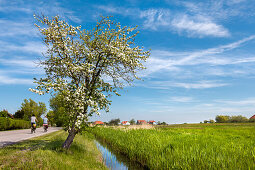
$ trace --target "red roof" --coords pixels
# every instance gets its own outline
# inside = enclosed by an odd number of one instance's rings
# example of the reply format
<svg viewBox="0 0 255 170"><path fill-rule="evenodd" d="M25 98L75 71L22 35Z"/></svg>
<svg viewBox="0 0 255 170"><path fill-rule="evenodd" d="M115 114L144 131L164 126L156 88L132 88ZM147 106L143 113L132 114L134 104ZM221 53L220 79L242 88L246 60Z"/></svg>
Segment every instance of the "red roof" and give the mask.
<svg viewBox="0 0 255 170"><path fill-rule="evenodd" d="M148 123L144 120L137 120L137 122L142 123L143 122Z"/></svg>
<svg viewBox="0 0 255 170"><path fill-rule="evenodd" d="M94 124L105 124L101 121L95 121Z"/></svg>
<svg viewBox="0 0 255 170"><path fill-rule="evenodd" d="M153 120L152 120L148 122L154 123L152 122L157 122Z"/></svg>
<svg viewBox="0 0 255 170"><path fill-rule="evenodd" d="M122 124L125 124L129 121L122 121Z"/></svg>
<svg viewBox="0 0 255 170"><path fill-rule="evenodd" d="M254 115L249 119L255 119L255 115Z"/></svg>

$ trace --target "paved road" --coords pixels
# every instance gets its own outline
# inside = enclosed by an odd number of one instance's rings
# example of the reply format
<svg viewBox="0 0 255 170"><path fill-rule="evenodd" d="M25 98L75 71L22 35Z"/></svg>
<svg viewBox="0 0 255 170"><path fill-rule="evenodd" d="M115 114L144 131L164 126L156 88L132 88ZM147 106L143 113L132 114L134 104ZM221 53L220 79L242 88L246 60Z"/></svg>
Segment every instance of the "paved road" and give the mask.
<svg viewBox="0 0 255 170"><path fill-rule="evenodd" d="M0 131L0 148L4 146L18 142L24 140L39 136L40 136L53 132L63 129L60 127L49 127L47 132L44 132L43 128L41 127L36 129L36 133L31 134L31 129L14 130L10 131Z"/></svg>

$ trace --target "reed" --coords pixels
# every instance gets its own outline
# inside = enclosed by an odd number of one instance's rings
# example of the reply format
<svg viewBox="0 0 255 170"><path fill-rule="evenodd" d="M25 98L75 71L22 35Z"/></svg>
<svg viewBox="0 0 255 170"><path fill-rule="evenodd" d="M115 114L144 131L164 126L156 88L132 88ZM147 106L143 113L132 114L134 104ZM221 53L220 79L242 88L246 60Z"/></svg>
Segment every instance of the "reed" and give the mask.
<svg viewBox="0 0 255 170"><path fill-rule="evenodd" d="M165 126L154 129L129 129L107 128L101 127L95 128L92 132L99 138L108 143L111 147L117 151L125 154L131 160L136 160L152 169L255 169L255 124L222 124L206 125L194 124L192 125L187 125Z"/></svg>

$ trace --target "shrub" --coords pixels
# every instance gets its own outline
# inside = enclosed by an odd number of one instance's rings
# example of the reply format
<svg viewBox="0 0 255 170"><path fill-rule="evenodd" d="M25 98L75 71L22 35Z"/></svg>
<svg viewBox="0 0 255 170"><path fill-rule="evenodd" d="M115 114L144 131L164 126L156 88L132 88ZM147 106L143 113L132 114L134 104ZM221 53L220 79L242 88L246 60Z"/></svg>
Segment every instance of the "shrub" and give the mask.
<svg viewBox="0 0 255 170"><path fill-rule="evenodd" d="M232 123L241 123L248 122L248 118L245 117L241 115L237 115L239 116L231 116L230 120L228 120Z"/></svg>
<svg viewBox="0 0 255 170"><path fill-rule="evenodd" d="M13 115L8 112L7 110L4 110L0 111L0 117L6 117L13 118Z"/></svg>
<svg viewBox="0 0 255 170"><path fill-rule="evenodd" d="M0 131L7 130L17 129L21 129L30 128L30 122L28 121L23 120L15 119L0 117Z"/></svg>
<svg viewBox="0 0 255 170"><path fill-rule="evenodd" d="M209 123L215 123L215 121L211 119L210 121L209 119Z"/></svg>
<svg viewBox="0 0 255 170"><path fill-rule="evenodd" d="M231 116L217 115L215 119L217 123L227 123L229 121L230 117Z"/></svg>
<svg viewBox="0 0 255 170"><path fill-rule="evenodd" d="M255 119L249 119L249 122L255 122Z"/></svg>

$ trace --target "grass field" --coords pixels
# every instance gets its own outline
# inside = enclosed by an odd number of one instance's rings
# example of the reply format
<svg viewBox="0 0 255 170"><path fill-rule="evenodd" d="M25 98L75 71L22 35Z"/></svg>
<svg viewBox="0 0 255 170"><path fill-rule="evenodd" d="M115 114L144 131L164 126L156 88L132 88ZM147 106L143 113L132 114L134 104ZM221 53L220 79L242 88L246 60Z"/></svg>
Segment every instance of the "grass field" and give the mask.
<svg viewBox="0 0 255 170"><path fill-rule="evenodd" d="M61 146L67 136L67 133L63 131L59 131L47 135L35 138L23 142L18 144L13 145L0 149L0 169L107 169L103 164L101 155L99 151L98 151L94 142L94 136L90 134L78 135L75 138L74 142L71 147L69 151L62 150Z"/></svg>
<svg viewBox="0 0 255 170"><path fill-rule="evenodd" d="M255 169L255 124L248 123L246 124L200 124L163 126L153 129L138 129L108 128L100 127L93 130L93 132L96 136L110 145L113 149L126 155L131 160L136 160L152 169L246 169Z"/></svg>

